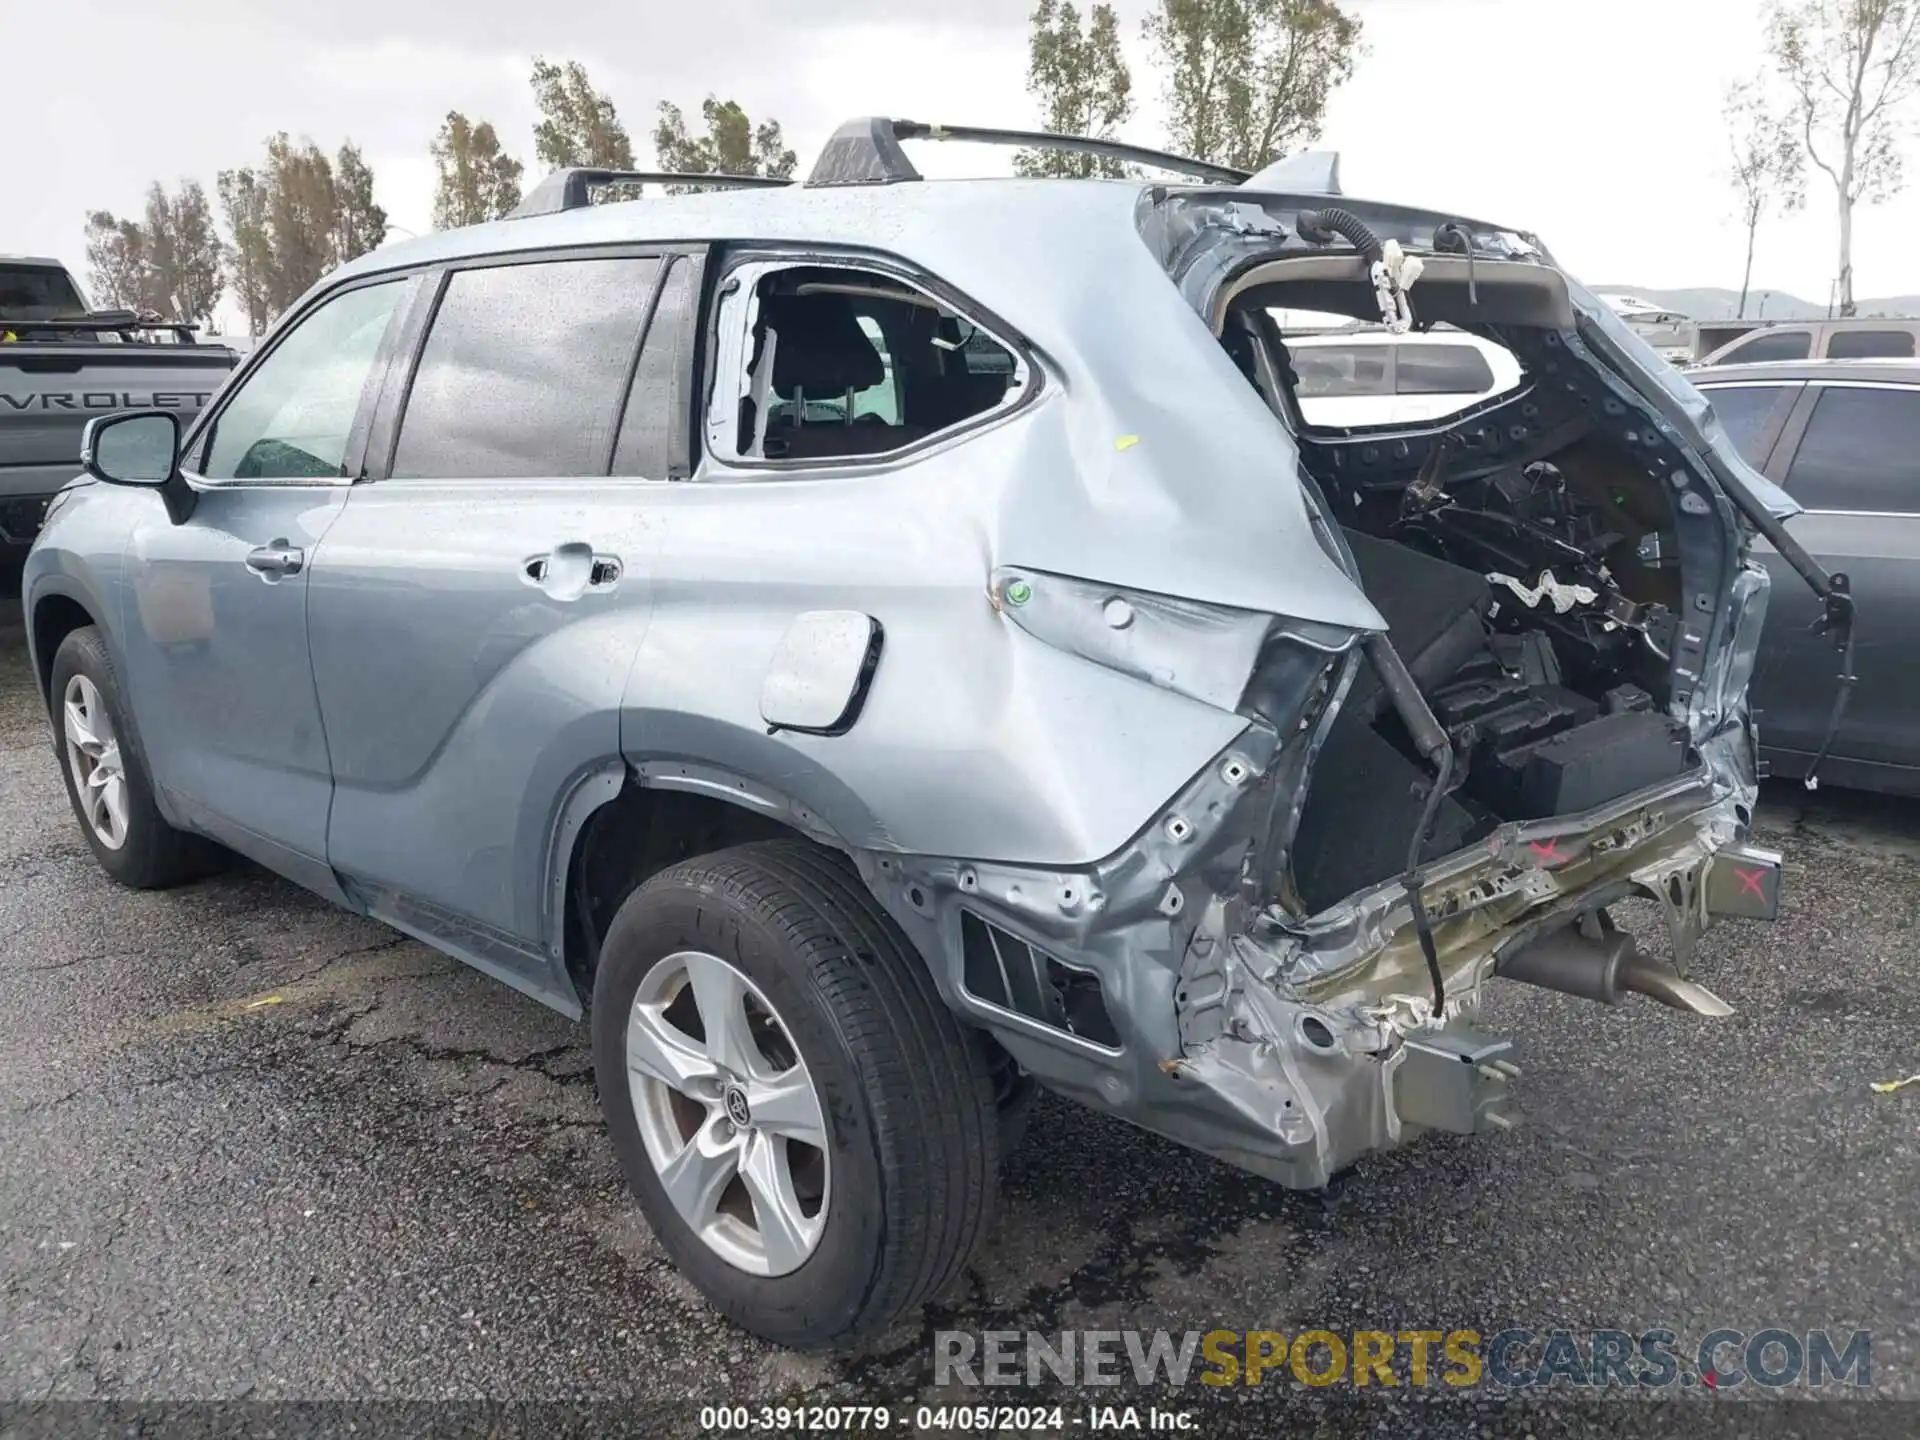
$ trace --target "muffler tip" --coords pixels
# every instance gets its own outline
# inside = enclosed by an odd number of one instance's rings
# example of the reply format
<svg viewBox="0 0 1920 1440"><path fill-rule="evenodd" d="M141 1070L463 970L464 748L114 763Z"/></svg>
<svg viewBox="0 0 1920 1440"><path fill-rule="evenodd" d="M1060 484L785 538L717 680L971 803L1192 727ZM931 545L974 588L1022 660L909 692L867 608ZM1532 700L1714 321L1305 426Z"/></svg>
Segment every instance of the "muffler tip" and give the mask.
<svg viewBox="0 0 1920 1440"><path fill-rule="evenodd" d="M1711 1018L1732 1016L1733 1008L1704 986L1681 976L1675 968L1638 950L1630 934L1599 925L1594 934L1583 934L1580 926L1570 924L1533 940L1500 960L1497 972L1507 977L1612 1005L1620 1004L1624 992L1637 993L1675 1009Z"/></svg>
<svg viewBox="0 0 1920 1440"><path fill-rule="evenodd" d="M1726 1018L1736 1013L1732 1007L1706 987L1681 976L1674 970L1649 956L1636 952L1622 964L1618 973L1618 983L1622 989L1640 993L1671 1007L1710 1018Z"/></svg>

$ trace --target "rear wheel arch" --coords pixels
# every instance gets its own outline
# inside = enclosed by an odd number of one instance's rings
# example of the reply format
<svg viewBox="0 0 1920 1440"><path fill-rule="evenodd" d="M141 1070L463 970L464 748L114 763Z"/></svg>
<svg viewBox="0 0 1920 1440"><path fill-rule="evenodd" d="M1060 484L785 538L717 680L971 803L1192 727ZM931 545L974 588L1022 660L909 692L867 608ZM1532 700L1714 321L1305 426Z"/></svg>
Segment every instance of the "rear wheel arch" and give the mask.
<svg viewBox="0 0 1920 1440"><path fill-rule="evenodd" d="M557 927L567 976L583 1005L590 1005L600 945L622 903L648 879L675 864L739 845L771 839L807 842L830 854L852 853L801 807L786 804L775 797L742 789L720 794L718 787L697 789L648 784L629 774L614 795L590 811L578 828L564 857L564 883L554 888L555 901L563 907Z"/></svg>
<svg viewBox="0 0 1920 1440"><path fill-rule="evenodd" d="M565 865L553 889L560 916L550 932L559 936L567 979L585 1011L591 1009L600 946L621 906L642 884L675 864L754 842L785 840L805 845L838 864L857 859L855 850L805 807L743 782L733 799L709 790L693 791L640 783L630 772L615 794L587 813L559 858ZM1019 1141L1036 1087L1009 1054L982 1030L977 1035L988 1056L1001 1124L1001 1154L1010 1154ZM931 975L934 957L921 956ZM774 813L784 805L784 819Z"/></svg>

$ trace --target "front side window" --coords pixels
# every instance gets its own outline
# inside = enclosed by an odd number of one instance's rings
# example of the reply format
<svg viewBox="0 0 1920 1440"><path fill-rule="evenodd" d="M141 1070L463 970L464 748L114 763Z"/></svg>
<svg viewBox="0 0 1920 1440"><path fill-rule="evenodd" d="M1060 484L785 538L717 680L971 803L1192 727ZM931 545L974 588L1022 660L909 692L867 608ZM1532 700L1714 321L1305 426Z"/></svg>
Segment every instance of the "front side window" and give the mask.
<svg viewBox="0 0 1920 1440"><path fill-rule="evenodd" d="M1912 358L1916 353L1914 335L1909 329L1844 329L1829 333L1826 351L1827 358Z"/></svg>
<svg viewBox="0 0 1920 1440"><path fill-rule="evenodd" d="M1786 489L1807 509L1897 513L1920 513L1920 389L1829 387L1820 395L1786 477Z"/></svg>
<svg viewBox="0 0 1920 1440"><path fill-rule="evenodd" d="M439 303L409 390L390 471L391 478L484 479L606 475L659 263L654 257L616 257L526 263L454 271Z"/></svg>
<svg viewBox="0 0 1920 1440"><path fill-rule="evenodd" d="M398 279L346 291L325 301L296 325L245 379L217 415L205 450L204 477L217 480L342 479L351 435L384 336L409 287Z"/></svg>
<svg viewBox="0 0 1920 1440"><path fill-rule="evenodd" d="M1424 344L1403 344L1396 347L1395 372L1395 393L1403 395L1450 394L1480 394L1492 391L1495 384L1493 372L1483 352L1470 345Z"/></svg>
<svg viewBox="0 0 1920 1440"><path fill-rule="evenodd" d="M710 436L717 453L753 459L803 461L889 454L1013 402L1022 391L1021 365L1012 351L987 331L934 297L890 275L848 267L796 265L765 267L722 311L723 328L738 324L731 349L723 341L721 361L733 374L733 386L716 390Z"/></svg>
<svg viewBox="0 0 1920 1440"><path fill-rule="evenodd" d="M1773 361L1791 361L1807 359L1811 348L1811 332L1804 330L1783 330L1765 333L1747 341L1725 354L1717 363L1728 364Z"/></svg>
<svg viewBox="0 0 1920 1440"><path fill-rule="evenodd" d="M1291 357L1297 378L1295 394L1301 399L1340 398L1391 395L1392 387L1389 365L1391 350L1388 346L1318 345L1301 344L1292 350Z"/></svg>

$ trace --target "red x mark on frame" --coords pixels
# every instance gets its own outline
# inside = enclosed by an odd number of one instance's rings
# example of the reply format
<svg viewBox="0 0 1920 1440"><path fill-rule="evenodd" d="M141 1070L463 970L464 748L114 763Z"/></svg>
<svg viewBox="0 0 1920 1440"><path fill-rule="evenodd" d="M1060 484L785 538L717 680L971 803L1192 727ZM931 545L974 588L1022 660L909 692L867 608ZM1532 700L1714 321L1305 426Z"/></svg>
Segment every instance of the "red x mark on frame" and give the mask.
<svg viewBox="0 0 1920 1440"><path fill-rule="evenodd" d="M1549 866L1563 862L1567 857L1561 855L1557 847L1557 839L1544 842L1529 842L1529 848L1537 860L1544 866Z"/></svg>
<svg viewBox="0 0 1920 1440"><path fill-rule="evenodd" d="M1767 897L1765 889L1765 878L1769 872L1764 868L1750 870L1734 865L1734 871L1740 881L1744 893L1748 893L1764 901Z"/></svg>

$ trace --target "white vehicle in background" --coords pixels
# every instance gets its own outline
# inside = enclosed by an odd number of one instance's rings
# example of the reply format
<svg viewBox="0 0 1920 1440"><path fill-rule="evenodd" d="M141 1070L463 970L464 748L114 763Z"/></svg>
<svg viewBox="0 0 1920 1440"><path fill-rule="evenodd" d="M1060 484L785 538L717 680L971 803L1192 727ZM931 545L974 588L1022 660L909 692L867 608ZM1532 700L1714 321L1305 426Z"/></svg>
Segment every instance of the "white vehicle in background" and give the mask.
<svg viewBox="0 0 1920 1440"><path fill-rule="evenodd" d="M1697 340L1697 326L1692 317L1639 296L1619 293L1604 293L1600 297L1633 330L1665 359L1679 367L1693 361Z"/></svg>
<svg viewBox="0 0 1920 1440"><path fill-rule="evenodd" d="M1522 368L1506 348L1469 333L1447 328L1398 336L1382 328L1347 328L1309 333L1283 328L1284 341L1299 380L1295 391L1304 420L1314 427L1345 428L1417 422L1446 416L1519 386Z"/></svg>

